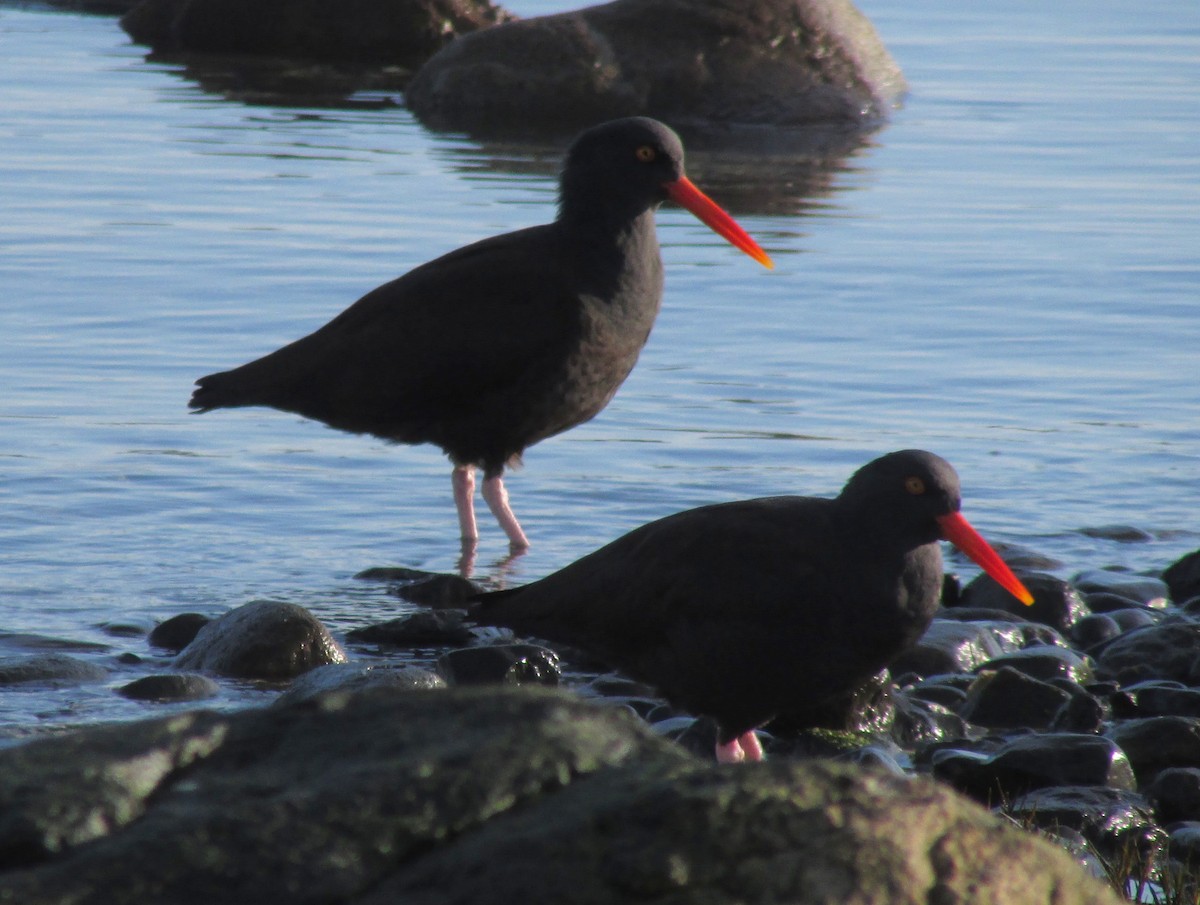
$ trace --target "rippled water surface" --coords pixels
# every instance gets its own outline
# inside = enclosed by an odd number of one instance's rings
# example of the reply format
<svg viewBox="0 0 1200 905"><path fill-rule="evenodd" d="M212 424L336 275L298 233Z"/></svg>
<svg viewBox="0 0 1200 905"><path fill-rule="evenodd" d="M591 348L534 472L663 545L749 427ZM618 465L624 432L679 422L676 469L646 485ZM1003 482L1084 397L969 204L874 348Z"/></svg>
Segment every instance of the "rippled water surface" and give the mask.
<svg viewBox="0 0 1200 905"><path fill-rule="evenodd" d="M816 175L780 157L744 162L694 154L691 170L773 254L778 268L766 273L677 208L658 215L668 276L664 312L637 369L610 407L591 423L533 448L509 485L534 549L511 563L500 531L486 518L476 577L517 583L543 575L643 521L704 502L776 493L833 494L856 466L889 449L919 445L947 456L963 476L966 513L987 536L1056 557L1061 575L1103 566L1156 571L1200 544L1200 139L1200 17L1191 3L1003 2L975 5L874 0L862 3L911 82L906 105L869 145ZM51 639L104 646L76 652L103 662L146 645L104 625L147 625L181 611L218 612L260 596L305 604L336 630L396 615L402 604L353 574L379 564L453 571L460 557L446 462L436 449L390 447L265 409L188 416L185 406L193 378L258 356L319 326L367 290L420 262L476 238L552 217L555 158L427 132L399 105L334 110L248 105L207 93L176 64L149 62L112 19L0 6L0 655L44 648ZM144 712L101 686L0 691L0 724L73 722ZM560 3L513 3L524 14L561 9Z"/></svg>

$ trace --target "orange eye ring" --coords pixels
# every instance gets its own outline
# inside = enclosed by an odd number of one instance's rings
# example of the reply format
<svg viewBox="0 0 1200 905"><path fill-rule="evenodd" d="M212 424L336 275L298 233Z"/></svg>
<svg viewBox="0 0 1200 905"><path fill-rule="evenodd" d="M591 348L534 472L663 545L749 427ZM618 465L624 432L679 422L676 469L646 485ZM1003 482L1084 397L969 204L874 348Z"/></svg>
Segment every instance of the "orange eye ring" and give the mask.
<svg viewBox="0 0 1200 905"><path fill-rule="evenodd" d="M644 145L637 148L635 155L638 160L643 163L648 163L652 162L656 159L657 154L654 148L648 145Z"/></svg>
<svg viewBox="0 0 1200 905"><path fill-rule="evenodd" d="M915 476L910 476L905 479L904 485L907 492L915 496L924 494L926 490L925 482L919 477Z"/></svg>

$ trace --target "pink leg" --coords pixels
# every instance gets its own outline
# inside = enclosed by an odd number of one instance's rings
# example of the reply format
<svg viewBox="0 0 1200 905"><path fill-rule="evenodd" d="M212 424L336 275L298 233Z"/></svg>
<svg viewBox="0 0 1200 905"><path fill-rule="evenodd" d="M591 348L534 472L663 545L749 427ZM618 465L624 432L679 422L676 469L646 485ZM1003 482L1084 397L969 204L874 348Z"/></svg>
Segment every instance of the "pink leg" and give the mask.
<svg viewBox="0 0 1200 905"><path fill-rule="evenodd" d="M510 544L513 548L526 548L530 545L509 505L508 495L503 483L501 474L483 479L482 495L500 526L509 538Z"/></svg>
<svg viewBox="0 0 1200 905"><path fill-rule="evenodd" d="M474 541L478 539L478 533L473 504L473 498L475 487L475 470L473 465L458 465L452 470L452 487L460 525L461 536L464 541Z"/></svg>
<svg viewBox="0 0 1200 905"><path fill-rule="evenodd" d="M718 742L716 746L716 758L719 763L739 763L744 761L755 762L763 760L763 752L760 742L752 729L724 744Z"/></svg>

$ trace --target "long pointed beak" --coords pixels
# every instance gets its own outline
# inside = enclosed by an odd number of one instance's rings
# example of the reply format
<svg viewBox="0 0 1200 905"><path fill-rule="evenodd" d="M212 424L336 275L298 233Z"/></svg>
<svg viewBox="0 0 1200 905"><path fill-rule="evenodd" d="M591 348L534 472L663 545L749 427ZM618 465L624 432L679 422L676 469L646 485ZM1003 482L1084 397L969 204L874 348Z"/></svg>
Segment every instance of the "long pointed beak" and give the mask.
<svg viewBox="0 0 1200 905"><path fill-rule="evenodd" d="M684 175L678 179L664 184L669 197L684 207L704 223L736 247L762 264L769 269L773 268L773 262L765 252L736 222L733 218L699 189Z"/></svg>
<svg viewBox="0 0 1200 905"><path fill-rule="evenodd" d="M1032 595L1012 572L996 552L978 533L960 513L956 512L937 517L945 538L955 545L974 561L990 576L1016 598L1026 605L1033 605L1034 599Z"/></svg>

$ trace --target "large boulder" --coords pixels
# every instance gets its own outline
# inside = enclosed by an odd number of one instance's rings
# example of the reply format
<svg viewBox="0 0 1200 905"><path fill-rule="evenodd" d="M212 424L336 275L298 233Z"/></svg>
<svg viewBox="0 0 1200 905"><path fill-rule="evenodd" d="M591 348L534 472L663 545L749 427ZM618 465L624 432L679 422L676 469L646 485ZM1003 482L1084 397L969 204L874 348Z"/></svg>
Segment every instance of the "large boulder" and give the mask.
<svg viewBox="0 0 1200 905"><path fill-rule="evenodd" d="M422 66L408 88L407 102L416 115L430 126L481 133L544 130L570 131L607 119L638 114L654 116L675 125L729 123L787 126L832 123L855 126L879 123L905 90L904 78L868 20L847 0L619 0L573 12L512 22L459 37Z"/></svg>
<svg viewBox="0 0 1200 905"><path fill-rule="evenodd" d="M1053 846L996 818L942 786L842 764L781 762L733 767L705 764L656 737L628 713L546 689L475 689L397 692L385 689L361 694L333 693L304 703L232 714L198 712L126 725L91 728L0 751L0 900L34 905L68 902L89 905L292 902L392 903L558 901L586 903L671 902L923 903L968 901L980 905L1115 905L1116 898Z"/></svg>
<svg viewBox="0 0 1200 905"><path fill-rule="evenodd" d="M198 51L214 53L271 55L361 63L371 61L414 69L456 35L507 20L508 14L486 0L143 0L121 19L121 25L134 41L153 47L157 51Z"/></svg>

